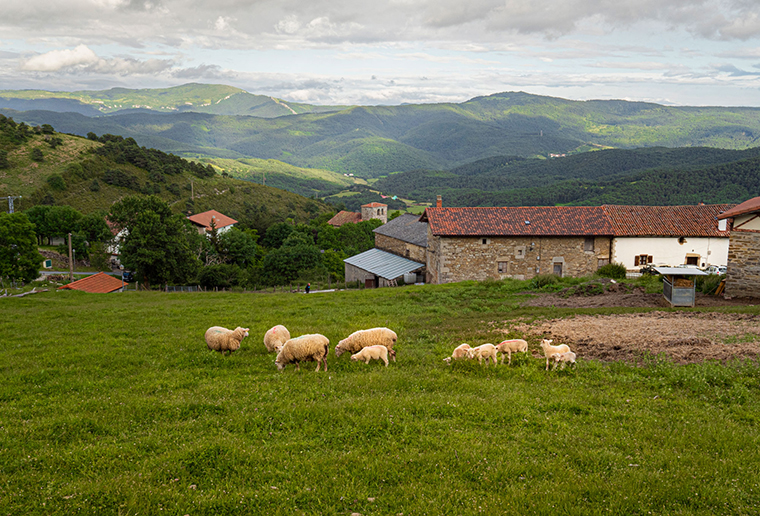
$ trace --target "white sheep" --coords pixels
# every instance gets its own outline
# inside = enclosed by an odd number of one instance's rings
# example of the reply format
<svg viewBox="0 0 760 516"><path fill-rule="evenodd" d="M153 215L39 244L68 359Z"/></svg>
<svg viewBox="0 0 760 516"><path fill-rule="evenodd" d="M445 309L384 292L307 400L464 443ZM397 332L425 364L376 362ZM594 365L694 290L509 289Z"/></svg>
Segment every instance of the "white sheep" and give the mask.
<svg viewBox="0 0 760 516"><path fill-rule="evenodd" d="M550 358L554 361L553 365L552 370L556 369L557 365L561 363L560 369L564 369L565 365L569 363L574 367L576 363L576 355L573 351L569 351L564 353L556 353L552 354Z"/></svg>
<svg viewBox="0 0 760 516"><path fill-rule="evenodd" d="M526 341L522 339L511 339L503 341L496 346L497 352L501 352L501 364L503 364L503 361L506 354L509 358L508 365L511 365L511 354L518 352L528 352L528 345Z"/></svg>
<svg viewBox="0 0 760 516"><path fill-rule="evenodd" d="M471 348L469 344L463 343L454 349L451 356L443 359L449 366L452 360L458 360L467 358L467 351Z"/></svg>
<svg viewBox="0 0 760 516"><path fill-rule="evenodd" d="M557 346L552 345L553 340L546 339L542 339L541 343L541 347L543 351L546 358L546 371L549 367L549 362L551 355L558 353L560 354L570 352L570 348L564 344Z"/></svg>
<svg viewBox="0 0 760 516"><path fill-rule="evenodd" d="M309 334L290 339L286 341L276 357L275 363L280 371L284 370L285 366L292 363L296 364L296 370L300 370L300 362L313 361L317 361L318 365L315 371L319 371L322 364L324 364L324 370L327 371L327 364L326 359L329 352L329 340L324 336L320 334Z"/></svg>
<svg viewBox="0 0 760 516"><path fill-rule="evenodd" d="M212 326L205 333L205 340L210 350L218 351L223 354L226 350L230 354L240 348L242 339L247 337L249 329L247 328L238 327L234 330L230 330L226 328L218 326Z"/></svg>
<svg viewBox="0 0 760 516"><path fill-rule="evenodd" d="M480 346L467 350L467 356L469 359L473 359L477 357L480 364L481 364L484 357L486 360L486 365L489 365L489 360L493 360L494 365L498 364L497 363L497 359L496 348L492 343L487 343Z"/></svg>
<svg viewBox="0 0 760 516"><path fill-rule="evenodd" d="M395 355L395 351L391 350L389 351L384 345L371 345L363 348L358 352L350 356L352 361L364 361L366 365L373 359L383 361L386 367L388 366L388 354Z"/></svg>
<svg viewBox="0 0 760 516"><path fill-rule="evenodd" d="M336 358L345 352L356 353L366 347L373 345L384 345L390 352L397 340L397 336L395 332L387 328L382 327L356 331L344 339L339 342L335 349ZM395 363L395 353L390 354Z"/></svg>
<svg viewBox="0 0 760 516"><path fill-rule="evenodd" d="M290 334L286 327L282 325L276 325L267 331L264 336L263 342L268 352L279 352L286 341L290 339Z"/></svg>

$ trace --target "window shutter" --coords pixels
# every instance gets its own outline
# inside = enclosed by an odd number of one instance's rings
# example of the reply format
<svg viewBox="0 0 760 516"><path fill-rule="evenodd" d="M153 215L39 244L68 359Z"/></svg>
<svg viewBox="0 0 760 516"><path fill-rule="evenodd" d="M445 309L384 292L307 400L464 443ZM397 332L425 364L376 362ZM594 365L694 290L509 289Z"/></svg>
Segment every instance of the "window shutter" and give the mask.
<svg viewBox="0 0 760 516"><path fill-rule="evenodd" d="M647 263L653 263L653 256L651 255L649 255L647 261Z"/></svg>
<svg viewBox="0 0 760 516"><path fill-rule="evenodd" d="M639 266L640 264L640 256L636 255L635 258L634 266Z"/></svg>

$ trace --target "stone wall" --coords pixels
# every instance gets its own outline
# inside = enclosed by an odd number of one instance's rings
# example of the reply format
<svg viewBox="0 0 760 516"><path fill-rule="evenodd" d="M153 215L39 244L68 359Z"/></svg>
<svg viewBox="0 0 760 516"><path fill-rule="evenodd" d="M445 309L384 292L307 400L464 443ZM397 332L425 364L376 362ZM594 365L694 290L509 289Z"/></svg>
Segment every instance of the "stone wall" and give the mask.
<svg viewBox="0 0 760 516"><path fill-rule="evenodd" d="M750 231L732 230L730 235L725 293L726 296L735 297L760 297L760 232Z"/></svg>
<svg viewBox="0 0 760 516"><path fill-rule="evenodd" d="M427 264L428 272L427 281L433 283L445 283L469 280L502 279L507 278L530 279L538 275L558 272L562 276L578 277L594 273L601 264L608 263L610 255L611 241L610 237L594 237L589 241L584 237L435 237L429 231Z"/></svg>
<svg viewBox="0 0 760 516"><path fill-rule="evenodd" d="M427 250L423 247L403 241L398 239L375 233L375 247L383 250L421 263L425 263Z"/></svg>

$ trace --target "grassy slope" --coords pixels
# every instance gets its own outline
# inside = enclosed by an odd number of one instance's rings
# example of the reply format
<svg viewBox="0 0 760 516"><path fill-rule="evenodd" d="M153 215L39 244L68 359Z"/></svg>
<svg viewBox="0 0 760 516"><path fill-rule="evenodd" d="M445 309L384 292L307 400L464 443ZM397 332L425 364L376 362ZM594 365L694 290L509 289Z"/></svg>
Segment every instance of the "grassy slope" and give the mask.
<svg viewBox="0 0 760 516"><path fill-rule="evenodd" d="M102 144L82 138L63 134L56 134L64 143L53 150L45 143L42 135L34 136L22 145L12 147L8 155L12 168L0 170L0 196L11 195L21 195L22 199L16 201L16 208L22 210L30 207L41 200L46 193L52 195L56 205L70 205L84 214L99 210L106 210L116 201L125 196L139 193L132 190L107 184L103 179L104 170L111 168L118 169L136 177L141 184L148 182L148 172L133 166L113 163L88 151ZM198 213L210 209L215 209L232 217L239 216L247 206L266 206L270 212L285 217L293 215L300 220L306 220L315 212L330 211L327 206L290 192L237 179L218 176L206 179L184 174L166 177L167 182L159 196L169 203L175 212L186 212L186 202L191 195L190 184L192 180L195 197L194 211ZM73 163L80 163L91 160L100 171L93 176L80 177L67 171L68 166ZM53 173L62 174L68 186L64 191L55 191L47 185L46 179ZM34 147L42 148L46 158L41 164L31 160L30 153ZM180 188L180 197L171 193L164 188L172 182ZM91 191L90 186L94 179L99 181L99 191Z"/></svg>
<svg viewBox="0 0 760 516"><path fill-rule="evenodd" d="M750 514L760 505L758 365L673 365L656 361L643 368L581 361L575 371L545 373L542 360L519 355L512 367L487 368L465 362L448 367L440 360L461 342L499 341L488 320L506 328L519 318L570 317L573 311L551 308L519 308L525 284L489 282L308 295L278 295L128 293L103 296L68 291L0 300L0 322L6 335L0 343L0 450L0 512L12 514L160 514L399 514ZM399 333L398 362L385 369L377 363L366 365L329 355L329 372L314 373L310 365L277 373L259 338L268 328L280 322L295 335L320 331L334 343L356 329L387 324ZM211 325L251 327L251 335L231 358L207 351L202 334ZM622 310L600 309L583 313L607 313ZM758 315L757 306L738 310Z"/></svg>

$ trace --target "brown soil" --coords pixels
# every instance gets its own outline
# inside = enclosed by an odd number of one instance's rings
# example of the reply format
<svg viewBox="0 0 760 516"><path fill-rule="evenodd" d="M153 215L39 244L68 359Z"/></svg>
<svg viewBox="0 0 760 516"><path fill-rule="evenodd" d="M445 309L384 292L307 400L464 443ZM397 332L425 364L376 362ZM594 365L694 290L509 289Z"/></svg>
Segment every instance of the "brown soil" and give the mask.
<svg viewBox="0 0 760 516"><path fill-rule="evenodd" d="M625 361L631 363L641 363L646 355L664 353L676 363L694 363L713 359L724 361L734 358L760 360L760 314L737 314L717 312L666 311L654 311L645 313L606 315L578 315L568 318L540 321L530 324L522 323L502 331L506 333L512 331L523 333L527 337L534 336L553 339L555 344L566 343L579 357L607 361ZM641 289L632 289L622 286L603 293L583 293L583 289L562 294L540 295L525 302L524 306L547 306L581 308L598 307L666 307L670 304L659 294L647 294ZM697 294L696 307L746 306L760 305L760 299L727 299ZM532 353L537 357L542 356L540 348Z"/></svg>

